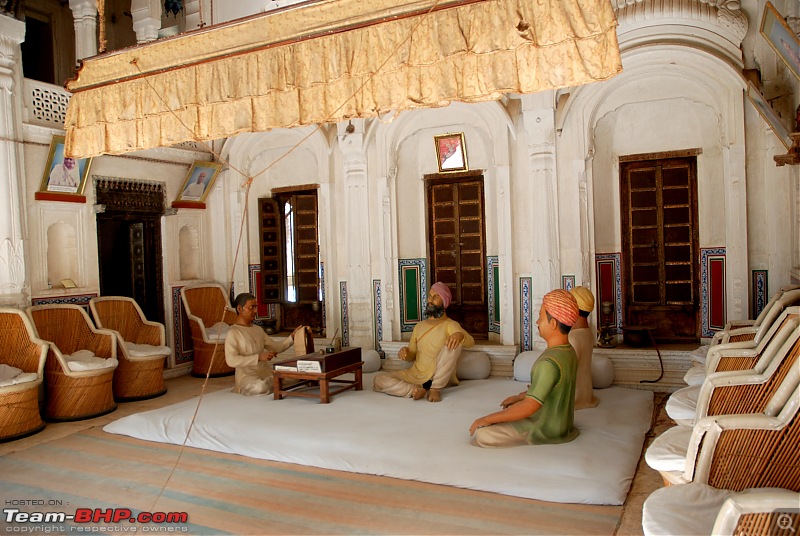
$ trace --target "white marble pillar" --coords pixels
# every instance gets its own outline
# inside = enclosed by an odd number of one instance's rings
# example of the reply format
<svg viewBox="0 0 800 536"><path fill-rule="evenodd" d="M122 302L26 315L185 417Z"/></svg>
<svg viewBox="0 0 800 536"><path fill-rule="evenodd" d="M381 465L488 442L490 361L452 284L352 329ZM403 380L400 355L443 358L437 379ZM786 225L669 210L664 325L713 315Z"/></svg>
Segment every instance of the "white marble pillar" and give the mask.
<svg viewBox="0 0 800 536"><path fill-rule="evenodd" d="M373 317L372 310L372 289L370 243L369 228L363 223L370 220L365 213L369 211L369 202L367 184L367 157L364 144L364 119L359 119L349 123L339 123L338 128L339 146L342 152L343 177L346 221L346 258L348 295L349 345L368 349L373 347L372 330ZM354 128L348 128L352 124Z"/></svg>
<svg viewBox="0 0 800 536"><path fill-rule="evenodd" d="M530 260L532 280L532 310L534 318L537 317L543 297L547 292L560 287L560 271L558 217L558 193L557 189L555 141L555 95L551 90L522 97L522 112L530 177L534 191L531 201L531 212L535 215L532 228L529 232L532 242L532 256ZM541 345L540 339L536 346Z"/></svg>
<svg viewBox="0 0 800 536"><path fill-rule="evenodd" d="M133 20L133 27L137 40L137 44L140 44L156 40L158 37L158 31L161 27L162 3L158 0L132 0L131 5L131 12Z"/></svg>
<svg viewBox="0 0 800 536"><path fill-rule="evenodd" d="M726 291L727 319L749 318L749 300L748 293L749 281L747 227L747 192L745 176L745 147L737 144L723 147L723 174L725 182L726 245Z"/></svg>
<svg viewBox="0 0 800 536"><path fill-rule="evenodd" d="M22 127L20 118L22 97L21 58L20 44L25 40L25 22L0 14L0 305L21 308L29 304L29 285L26 275L26 271L23 216L21 212L25 206L24 169L22 162Z"/></svg>
<svg viewBox="0 0 800 536"><path fill-rule="evenodd" d="M69 5L73 14L75 34L76 60L79 60L96 55L98 51L97 34L97 20L98 14L95 0L69 0Z"/></svg>
<svg viewBox="0 0 800 536"><path fill-rule="evenodd" d="M379 221L379 229L382 240L382 253L383 257L381 266L382 302L382 333L379 334L380 340L395 340L395 304L394 300L395 292L395 282L398 276L396 267L398 266L396 212L396 185L397 169L396 164L391 164L387 176L382 179L381 198L381 217Z"/></svg>

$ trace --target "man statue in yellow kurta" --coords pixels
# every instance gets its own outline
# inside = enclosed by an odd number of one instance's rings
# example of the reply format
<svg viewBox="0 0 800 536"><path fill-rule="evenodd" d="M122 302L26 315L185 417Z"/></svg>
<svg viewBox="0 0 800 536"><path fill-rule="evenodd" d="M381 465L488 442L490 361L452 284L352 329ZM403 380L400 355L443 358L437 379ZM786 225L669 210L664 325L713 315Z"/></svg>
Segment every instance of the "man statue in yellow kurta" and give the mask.
<svg viewBox="0 0 800 536"><path fill-rule="evenodd" d="M397 355L399 359L414 362L411 368L400 371L378 373L374 379L373 390L401 397L410 397L417 401L427 395L428 401L435 402L441 401L441 390L448 385L457 385L456 371L458 359L462 348L474 346L474 340L457 322L447 317L445 311L452 299L451 292L445 283L437 282L431 287L425 312L429 318L417 324L414 329L408 346L401 348Z"/></svg>

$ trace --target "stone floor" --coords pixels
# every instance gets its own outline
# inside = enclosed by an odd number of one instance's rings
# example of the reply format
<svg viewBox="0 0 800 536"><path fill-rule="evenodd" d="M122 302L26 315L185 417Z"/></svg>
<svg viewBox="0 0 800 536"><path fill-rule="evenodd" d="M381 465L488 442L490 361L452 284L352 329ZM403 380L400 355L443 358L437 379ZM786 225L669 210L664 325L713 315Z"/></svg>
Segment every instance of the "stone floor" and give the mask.
<svg viewBox="0 0 800 536"><path fill-rule="evenodd" d="M93 427L101 427L124 416L165 406L199 396L201 392L204 380L188 376L182 376L167 380L168 393L156 399L120 404L115 411L107 415L87 420L65 423L48 423L43 431L27 438L0 444L0 456L23 450L47 442L51 442ZM642 456L639 463L630 492L623 508L623 513L615 535L642 535L641 523L642 505L651 492L664 486L659 474L648 467ZM646 437L645 447L660 433L674 424L665 413L664 406L668 394L655 392L654 426ZM233 377L209 379L205 387L206 394L222 389L229 388L233 385Z"/></svg>

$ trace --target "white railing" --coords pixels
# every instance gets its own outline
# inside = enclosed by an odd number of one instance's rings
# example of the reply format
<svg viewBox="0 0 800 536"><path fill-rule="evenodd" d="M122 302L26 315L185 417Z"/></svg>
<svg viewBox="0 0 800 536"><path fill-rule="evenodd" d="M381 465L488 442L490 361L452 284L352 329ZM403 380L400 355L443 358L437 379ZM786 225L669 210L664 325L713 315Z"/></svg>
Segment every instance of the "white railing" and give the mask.
<svg viewBox="0 0 800 536"><path fill-rule="evenodd" d="M24 83L24 104L23 121L28 124L57 128L63 129L68 104L72 94L59 86L25 78Z"/></svg>

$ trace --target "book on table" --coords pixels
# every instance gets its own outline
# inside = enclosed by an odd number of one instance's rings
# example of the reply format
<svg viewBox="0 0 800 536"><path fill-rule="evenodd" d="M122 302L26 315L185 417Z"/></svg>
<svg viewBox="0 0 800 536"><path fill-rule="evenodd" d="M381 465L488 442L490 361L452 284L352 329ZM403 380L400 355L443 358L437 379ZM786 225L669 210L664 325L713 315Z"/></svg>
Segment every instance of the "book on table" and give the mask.
<svg viewBox="0 0 800 536"><path fill-rule="evenodd" d="M278 371L291 371L317 373L324 373L339 369L356 363L361 362L361 347L346 347L341 350L331 353L321 354L315 353L286 360L275 364L274 369Z"/></svg>

